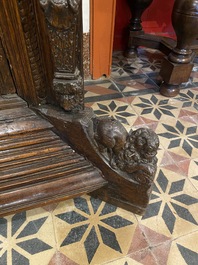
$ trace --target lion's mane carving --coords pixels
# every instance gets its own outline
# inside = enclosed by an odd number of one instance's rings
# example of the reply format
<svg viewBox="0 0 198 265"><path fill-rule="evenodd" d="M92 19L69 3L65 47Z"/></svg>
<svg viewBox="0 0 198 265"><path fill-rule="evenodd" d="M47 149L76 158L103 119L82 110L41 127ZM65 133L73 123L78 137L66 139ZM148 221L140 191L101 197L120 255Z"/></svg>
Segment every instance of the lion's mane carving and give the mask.
<svg viewBox="0 0 198 265"><path fill-rule="evenodd" d="M153 177L155 173L156 169L157 160L156 156L159 145L159 141L158 137L154 132L149 129L145 128L140 128L135 131L132 131L128 136L126 142L125 147L119 154L116 158L116 164L118 168L128 173L133 173L137 171L141 171L141 175L147 176L149 179ZM139 182L141 178L144 183L146 180L141 177L138 180Z"/></svg>
<svg viewBox="0 0 198 265"><path fill-rule="evenodd" d="M103 118L105 119L98 120L97 126L95 126L95 139L98 145L100 152L107 158L109 158L110 164L113 168L119 169L129 174L131 174L138 171L137 177L136 181L143 183L150 183L154 176L156 169L157 160L156 156L159 145L159 141L158 137L152 130L145 128L140 128L128 134L125 129L120 122L114 119L107 119Z"/></svg>

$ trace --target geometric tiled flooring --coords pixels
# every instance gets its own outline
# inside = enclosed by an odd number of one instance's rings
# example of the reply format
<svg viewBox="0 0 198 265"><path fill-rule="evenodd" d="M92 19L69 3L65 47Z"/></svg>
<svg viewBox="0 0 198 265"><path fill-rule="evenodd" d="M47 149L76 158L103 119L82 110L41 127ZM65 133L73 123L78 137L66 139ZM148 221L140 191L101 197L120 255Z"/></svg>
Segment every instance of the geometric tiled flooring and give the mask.
<svg viewBox="0 0 198 265"><path fill-rule="evenodd" d="M139 58L127 60L123 57L121 52L114 53L113 58L112 73L110 78L93 81L86 81L85 86L85 99L86 105L92 107L98 116L112 116L121 121L128 131L141 127L148 127L155 131L160 139L160 145L158 153L158 168L149 205L143 217L131 213L86 195L78 198L12 215L0 219L0 265L85 265L89 264L124 265L134 265L138 264L151 265L172 265L179 264L198 265L198 259L198 60L195 58L195 66L188 83L183 84L179 95L174 98L166 98L159 94L160 79L158 74L162 56L159 52L148 49L139 49Z"/></svg>

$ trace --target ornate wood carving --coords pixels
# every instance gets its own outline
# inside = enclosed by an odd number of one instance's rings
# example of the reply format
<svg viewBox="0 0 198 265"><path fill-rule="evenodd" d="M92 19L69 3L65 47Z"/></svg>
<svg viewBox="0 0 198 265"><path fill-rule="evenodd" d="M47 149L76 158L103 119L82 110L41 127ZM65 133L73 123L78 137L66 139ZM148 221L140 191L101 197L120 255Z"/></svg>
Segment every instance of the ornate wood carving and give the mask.
<svg viewBox="0 0 198 265"><path fill-rule="evenodd" d="M94 137L98 146L99 150L104 158L106 159L115 170L121 170L127 173L129 178L131 178L130 174L138 171L142 174L137 174L134 179L140 183L146 183L150 186L152 182L156 171L157 160L156 156L159 145L159 140L156 134L152 131L146 128L140 128L135 131L132 131L128 134L122 124L118 121L114 119L110 118L105 118L101 119L96 119L95 126L94 131L95 129Z"/></svg>
<svg viewBox="0 0 198 265"><path fill-rule="evenodd" d="M2 125L1 132L4 140L6 133L6 141L11 141L14 150L10 150L14 157L8 152L7 162L13 161L13 166L11 171L5 163L5 157L1 153L3 166L5 167L4 180L8 177L12 179L12 191L9 179L2 188L7 189L2 196L2 205L4 213L14 209L26 209L32 206L37 206L53 199L62 199L76 196L84 192L90 192L99 188L93 195L121 207L139 214L143 214L148 204L153 180L156 169L156 153L159 143L158 139L154 132L146 129L141 129L128 133L119 122L111 119L97 119L94 115L92 110L87 108L83 109L83 90L82 55L81 0L1 0L0 5L0 25L7 54L12 66L17 86L17 93L21 96L41 114L51 122L46 129L46 121L31 114L25 103L18 99L14 104L20 105L20 112L12 113L12 109L7 109L10 103L1 100L6 107L3 111L4 115L10 119L8 125ZM58 146L65 146L64 139L86 158L75 159L73 150L69 147L62 153ZM54 130L61 135L61 140L57 140L57 135L51 132L51 124L55 125ZM18 141L19 145L20 152L16 152L16 145ZM88 161L89 159L99 170L95 169ZM53 162L49 156L49 150L51 156L56 158ZM46 104L38 104L43 102L47 94ZM21 160L14 164L16 157ZM12 125L12 117L16 120ZM22 116L27 114L27 120ZM29 150L29 143L33 151ZM20 170L16 167L20 164Z"/></svg>
<svg viewBox="0 0 198 265"><path fill-rule="evenodd" d="M82 64L82 49L81 10L81 0L39 0L45 14L52 55L53 59L54 69L53 88L57 102L67 111L83 109L83 87Z"/></svg>
<svg viewBox="0 0 198 265"><path fill-rule="evenodd" d="M46 82L45 78L44 69L41 63L42 62L41 53L39 48L39 44L38 33L36 22L34 5L33 1L19 0L18 0L19 14L20 14L22 29L23 27L24 37L25 41L31 68L33 81L34 83L36 94L40 101L43 101L46 97Z"/></svg>
<svg viewBox="0 0 198 265"><path fill-rule="evenodd" d="M19 10L18 0L12 0L8 1L6 0L2 0L0 3L0 25L2 33L2 39L3 45L5 49L7 57L11 66L12 74L15 82L17 93L30 104L34 104L34 105L38 104L40 100L38 99L35 87L32 68L30 64L30 58L29 60L30 53L27 48L26 38L24 33ZM29 4L34 0L29 0L28 3Z"/></svg>
<svg viewBox="0 0 198 265"><path fill-rule="evenodd" d="M68 114L58 108L45 105L36 110L51 122L63 139L69 141L76 150L85 156L102 171L104 178L109 182L107 186L91 194L123 208L139 214L143 214L147 206L155 173L156 173L157 161L156 155L159 144L159 140L156 134L152 131L145 128L141 128L128 134L124 127L117 120L111 119L99 119L95 117L92 110L87 108L83 111L72 114Z"/></svg>

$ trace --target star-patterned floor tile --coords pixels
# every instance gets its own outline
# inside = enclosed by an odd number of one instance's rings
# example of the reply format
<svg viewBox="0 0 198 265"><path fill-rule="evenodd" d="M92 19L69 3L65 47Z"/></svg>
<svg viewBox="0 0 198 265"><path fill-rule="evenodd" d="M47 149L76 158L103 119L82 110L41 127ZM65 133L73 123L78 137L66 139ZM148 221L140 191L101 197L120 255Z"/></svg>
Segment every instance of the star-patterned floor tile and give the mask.
<svg viewBox="0 0 198 265"><path fill-rule="evenodd" d="M181 237L173 241L169 256L168 263L166 264L170 265L174 264L173 263L174 260L175 264L188 265L196 265L198 260L198 244L196 244L198 236L198 231L196 231L196 232L188 234L188 235Z"/></svg>
<svg viewBox="0 0 198 265"><path fill-rule="evenodd" d="M57 242L60 247L59 251L70 259L77 263L84 264L95 264L96 260L101 264L108 260L108 255L111 255L112 259L118 258L127 252L131 238L126 236L129 232L132 237L137 221L134 215L128 214L124 211L122 211L116 207L103 202L97 199L91 198L87 196L83 196L70 201L68 208L66 203L61 203L54 212L54 216L56 227Z"/></svg>
<svg viewBox="0 0 198 265"><path fill-rule="evenodd" d="M188 177L191 182L196 189L198 190L198 158L194 159L192 159L189 167L189 172Z"/></svg>
<svg viewBox="0 0 198 265"><path fill-rule="evenodd" d="M182 108L187 108L193 111L194 109L194 111L198 111L198 87L194 88L185 90L181 90L181 91L177 97L174 99L179 101L182 102Z"/></svg>
<svg viewBox="0 0 198 265"><path fill-rule="evenodd" d="M92 110L93 109L95 114L99 117L112 117L119 120L126 128L128 130L130 130L132 125L136 119L137 115L133 110L131 106L126 102L125 102L118 100L106 100L108 101L104 101L96 103L95 102L92 106Z"/></svg>
<svg viewBox="0 0 198 265"><path fill-rule="evenodd" d="M198 129L197 125L178 120L176 120L170 125L164 122L163 121L159 127L158 125L158 130L161 130L161 132L157 132L162 142L161 142L164 147L174 152L184 156L194 158L198 156Z"/></svg>
<svg viewBox="0 0 198 265"><path fill-rule="evenodd" d="M0 264L4 265L8 264L17 265L21 265L38 264L45 254L45 264L47 264L53 255L55 246L55 235L53 227L53 223L50 214L40 208L34 210L18 213L17 214L2 218L0 218Z"/></svg>
<svg viewBox="0 0 198 265"><path fill-rule="evenodd" d="M145 214L141 219L141 222L146 226L167 236L171 236L174 238L184 235L197 230L198 220L198 214L196 209L198 206L198 193L197 191L188 179L178 174L168 170L163 169L159 169L154 185L152 194L150 202Z"/></svg>
<svg viewBox="0 0 198 265"><path fill-rule="evenodd" d="M175 101L171 100L173 99L168 99L158 94L148 94L150 95L142 96L138 96L132 103L133 108L138 114L139 115L155 120L160 121L170 119L168 120L173 120L177 118L179 114L178 103L176 106Z"/></svg>
<svg viewBox="0 0 198 265"><path fill-rule="evenodd" d="M123 97L123 95L121 93L113 83L106 80L101 80L97 83L94 81L85 82L85 103L88 107L89 102L90 103L107 100L108 99L114 99Z"/></svg>
<svg viewBox="0 0 198 265"><path fill-rule="evenodd" d="M114 78L127 77L132 74L141 74L142 72L140 68L141 68L141 65L138 63L141 61L138 57L130 59L124 57L123 52L118 52L114 54L113 53L113 57L111 71L111 77Z"/></svg>
<svg viewBox="0 0 198 265"><path fill-rule="evenodd" d="M118 88L123 94L126 97L137 94L137 92L140 94L145 94L152 93L159 90L158 86L156 86L154 82L144 74L140 74L138 75L131 75L126 77L118 78L114 78L112 79Z"/></svg>
<svg viewBox="0 0 198 265"><path fill-rule="evenodd" d="M137 58L125 59L122 52L114 52L113 57L112 73L110 78L103 78L99 80L90 80L85 82L85 105L92 108L97 116L104 117L113 117L120 120L128 131L143 127L150 128L157 133L160 139L160 144L157 156L158 160L158 167L149 204L143 217L131 213L86 195L73 199L24 212L0 218L0 265L89 265L176 265L198 265L198 246L197 242L198 232L198 125L198 56L194 61L194 66L189 81L181 85L180 94L174 98L166 98L159 94L159 88L161 81L159 74L160 65L164 55L153 49L138 48Z"/></svg>

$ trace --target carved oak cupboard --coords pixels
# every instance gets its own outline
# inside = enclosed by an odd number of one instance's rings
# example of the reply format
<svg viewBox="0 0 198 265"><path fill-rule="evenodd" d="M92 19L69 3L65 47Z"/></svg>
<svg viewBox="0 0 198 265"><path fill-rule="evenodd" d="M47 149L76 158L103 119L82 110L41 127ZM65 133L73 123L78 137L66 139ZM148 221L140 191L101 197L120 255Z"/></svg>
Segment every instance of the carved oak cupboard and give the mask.
<svg viewBox="0 0 198 265"><path fill-rule="evenodd" d="M136 213L143 214L148 203L157 164L156 154L159 143L157 135L148 129L139 129L128 134L123 126L117 121L112 119L99 119L95 117L92 110L84 107L84 97L82 59L82 4L80 0L3 0L0 3L0 144L0 215L3 215L43 205L56 201L67 199L87 193Z"/></svg>

